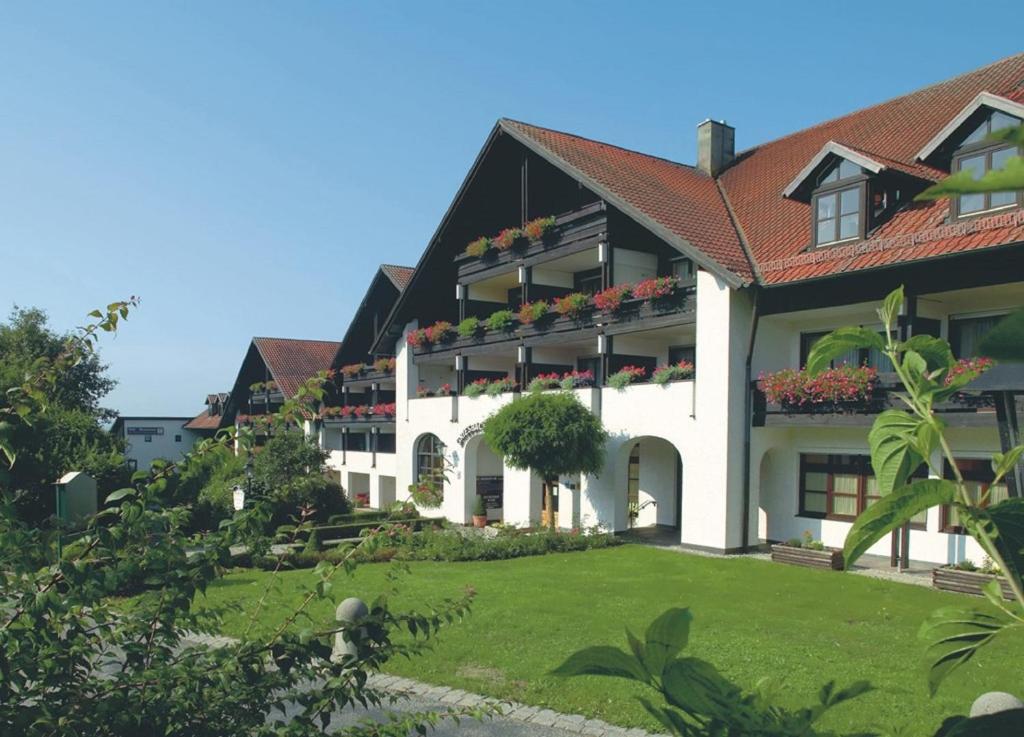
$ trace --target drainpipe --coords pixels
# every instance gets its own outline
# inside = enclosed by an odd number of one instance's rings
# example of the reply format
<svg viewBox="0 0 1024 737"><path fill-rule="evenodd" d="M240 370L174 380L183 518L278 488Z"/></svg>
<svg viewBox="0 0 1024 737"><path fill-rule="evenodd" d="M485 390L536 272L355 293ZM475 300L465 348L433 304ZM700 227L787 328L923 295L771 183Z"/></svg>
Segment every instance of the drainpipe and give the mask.
<svg viewBox="0 0 1024 737"><path fill-rule="evenodd" d="M752 358L759 320L759 305L760 289L755 285L753 289L753 300L751 322L744 368L744 445L743 468L743 499L741 547L745 551L749 546L749 521L751 501L750 483L751 479L751 446L752 424L752 393L751 389L752 375Z"/></svg>

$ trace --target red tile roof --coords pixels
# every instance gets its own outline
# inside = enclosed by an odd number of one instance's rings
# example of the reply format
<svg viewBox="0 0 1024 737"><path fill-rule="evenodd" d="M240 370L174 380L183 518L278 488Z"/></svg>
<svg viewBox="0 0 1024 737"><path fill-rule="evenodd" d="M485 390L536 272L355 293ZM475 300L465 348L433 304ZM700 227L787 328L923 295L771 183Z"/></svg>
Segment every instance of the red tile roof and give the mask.
<svg viewBox="0 0 1024 737"><path fill-rule="evenodd" d="M416 269L409 267L385 264L379 268L389 279L399 291L403 291L409 284Z"/></svg>
<svg viewBox="0 0 1024 737"><path fill-rule="evenodd" d="M220 415L211 415L205 410L199 414L184 425L185 429L202 431L207 430L217 430L224 416Z"/></svg>
<svg viewBox="0 0 1024 737"><path fill-rule="evenodd" d="M834 140L890 166L929 179L945 175L915 160L922 147L982 91L1018 100L1024 92L1024 54L1019 54L966 74L761 145L739 155L737 163L721 174L720 180L765 283L783 283L1015 242L1024 239L1024 222L958 233L954 229L934 230L943 225L949 209L947 201L914 204L905 208L863 242L860 254L826 248L804 254L810 243L810 210L807 204L782 198L781 192L828 140Z"/></svg>
<svg viewBox="0 0 1024 737"><path fill-rule="evenodd" d="M666 240L687 243L712 261L747 282L752 279L753 273L714 179L692 167L573 135L502 118L499 124L503 130L532 142L531 148L541 154L547 153L562 168L568 168L604 198L620 209L650 223Z"/></svg>
<svg viewBox="0 0 1024 737"><path fill-rule="evenodd" d="M810 250L811 213L808 203L784 198L782 192L829 140L837 142L892 168L924 180L940 180L946 173L915 159L921 148L983 90L1018 102L1024 99L1024 53L957 77L755 147L738 155L737 161L715 180L692 167L565 133L505 119L498 126L562 168L569 170L609 202L645 223L668 241L692 247L745 282L753 280L752 257L762 283L777 284L1024 241L1024 216L1020 213L945 227L949 201L910 204L856 246Z"/></svg>
<svg viewBox="0 0 1024 737"><path fill-rule="evenodd" d="M302 383L311 378L318 372L329 370L338 351L341 346L341 342L278 338L254 337L253 341L278 387L287 396L294 395Z"/></svg>

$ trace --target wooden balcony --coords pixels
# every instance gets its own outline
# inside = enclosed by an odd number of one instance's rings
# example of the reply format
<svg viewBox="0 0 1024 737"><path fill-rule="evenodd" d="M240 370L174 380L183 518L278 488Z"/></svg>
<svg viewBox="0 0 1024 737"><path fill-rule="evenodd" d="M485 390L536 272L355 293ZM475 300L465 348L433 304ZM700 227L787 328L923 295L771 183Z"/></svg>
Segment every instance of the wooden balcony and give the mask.
<svg viewBox="0 0 1024 737"><path fill-rule="evenodd" d="M870 427L879 413L888 409L906 409L906 405L896 395L902 388L894 374L880 374L870 398L860 401L814 404L793 407L768 402L754 381L751 387L753 406L752 424L756 427L828 427ZM1024 392L1024 366L1009 364L995 366L949 400L935 405L934 410L947 425L957 427L995 427L997 423L996 398L989 390L996 387L1001 391ZM1024 414L1024 396L1017 396L1015 400L1018 417Z"/></svg>
<svg viewBox="0 0 1024 737"><path fill-rule="evenodd" d="M608 224L606 206L602 200L580 209L557 217L555 227L541 240L524 240L518 245L503 251L493 248L482 257L471 256L463 253L455 257L459 283L469 284L521 266L529 266L594 248L607 237Z"/></svg>
<svg viewBox="0 0 1024 737"><path fill-rule="evenodd" d="M373 370L371 366L371 368L353 376L346 376L342 378L341 382L343 386L353 390L357 390L370 388L373 384L393 386L396 378L394 372L381 372Z"/></svg>
<svg viewBox="0 0 1024 737"><path fill-rule="evenodd" d="M536 323L524 325L514 321L508 330L500 332L485 332L477 336L468 338L458 337L451 341L434 345L426 345L413 349L414 362L428 356L432 358L486 353L520 344L531 346L560 342L566 339L584 339L598 334L615 335L693 322L696 318L696 287L694 283L680 285L670 296L654 301L635 299L624 301L620 310L612 314L602 313L591 305L577 318L550 313Z"/></svg>

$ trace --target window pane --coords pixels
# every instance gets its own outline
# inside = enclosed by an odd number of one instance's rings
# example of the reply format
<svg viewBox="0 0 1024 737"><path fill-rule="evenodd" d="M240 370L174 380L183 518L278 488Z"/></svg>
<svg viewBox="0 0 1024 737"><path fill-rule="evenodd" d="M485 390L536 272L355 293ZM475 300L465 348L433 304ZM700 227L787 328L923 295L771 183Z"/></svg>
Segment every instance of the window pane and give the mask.
<svg viewBox="0 0 1024 737"><path fill-rule="evenodd" d="M819 464L828 464L828 456L824 454L804 454L803 456L804 460L808 463Z"/></svg>
<svg viewBox="0 0 1024 737"><path fill-rule="evenodd" d="M838 181L839 177L839 168L834 166L821 178L820 183L828 183Z"/></svg>
<svg viewBox="0 0 1024 737"><path fill-rule="evenodd" d="M859 166L845 159L840 162L838 170L839 179L843 179L861 174L861 170Z"/></svg>
<svg viewBox="0 0 1024 737"><path fill-rule="evenodd" d="M833 194L825 196L819 197L817 201L817 215L819 220L830 218L834 218L837 214L836 210L837 194Z"/></svg>
<svg viewBox="0 0 1024 737"><path fill-rule="evenodd" d="M991 154L991 169L1004 169L1008 161L1018 154L1015 148L1005 148L996 151ZM997 207L1015 204L1016 200L1016 192L998 192L990 194L990 207Z"/></svg>
<svg viewBox="0 0 1024 737"><path fill-rule="evenodd" d="M1021 121L1017 118L1004 113L1000 111L996 111L992 113L990 130L994 132L1004 128L1016 126L1020 125Z"/></svg>
<svg viewBox="0 0 1024 737"><path fill-rule="evenodd" d="M972 133L965 138L962 145L974 143L981 141L984 139L988 132L988 121L986 120L979 125Z"/></svg>
<svg viewBox="0 0 1024 737"><path fill-rule="evenodd" d="M985 169L985 154L962 158L959 163L959 171L971 171L973 179L978 179L983 173Z"/></svg>
<svg viewBox="0 0 1024 737"><path fill-rule="evenodd" d="M804 511L808 512L824 514L826 513L827 496L823 493L804 493L803 506Z"/></svg>
<svg viewBox="0 0 1024 737"><path fill-rule="evenodd" d="M874 368L881 373L890 373L894 372L894 368L889 358L879 350L873 348L868 351L867 365Z"/></svg>
<svg viewBox="0 0 1024 737"><path fill-rule="evenodd" d="M988 316L990 317L955 319L950 321L950 344L955 356L959 358L971 358L979 355L979 348L981 340L1004 316Z"/></svg>
<svg viewBox="0 0 1024 737"><path fill-rule="evenodd" d="M970 213L982 211L985 207L983 194L968 194L959 196L959 213Z"/></svg>
<svg viewBox="0 0 1024 737"><path fill-rule="evenodd" d="M859 236L859 227L860 217L858 212L850 215L845 215L840 218L840 228L839 239L855 238Z"/></svg>
<svg viewBox="0 0 1024 737"><path fill-rule="evenodd" d="M833 501L831 513L836 515L851 516L856 516L857 512L857 500L855 496L833 496Z"/></svg>
<svg viewBox="0 0 1024 737"><path fill-rule="evenodd" d="M860 207L860 188L844 189L840 194L841 204L840 209L840 213L844 215L854 213L859 213Z"/></svg>
<svg viewBox="0 0 1024 737"><path fill-rule="evenodd" d="M804 478L804 488L809 491L818 491L823 492L827 490L827 473L821 472L806 472Z"/></svg>
<svg viewBox="0 0 1024 737"><path fill-rule="evenodd" d="M819 219L817 226L816 242L819 244L825 244L830 243L836 240L835 229L835 219L827 219L823 220Z"/></svg>
<svg viewBox="0 0 1024 737"><path fill-rule="evenodd" d="M858 491L858 484L859 476L854 474L835 474L833 478L833 491L837 494L851 494L855 496Z"/></svg>

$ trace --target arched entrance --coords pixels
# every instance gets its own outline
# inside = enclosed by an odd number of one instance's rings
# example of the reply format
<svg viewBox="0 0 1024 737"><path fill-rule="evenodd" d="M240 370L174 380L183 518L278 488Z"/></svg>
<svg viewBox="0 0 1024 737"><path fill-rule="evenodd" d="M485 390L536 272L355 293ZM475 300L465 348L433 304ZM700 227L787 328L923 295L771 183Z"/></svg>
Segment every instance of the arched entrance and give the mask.
<svg viewBox="0 0 1024 737"><path fill-rule="evenodd" d="M629 529L647 529L679 532L681 522L682 472L682 460L680 454L670 442L658 437L647 436L627 441L624 450L625 458L624 465L625 471L624 486L626 521Z"/></svg>
<svg viewBox="0 0 1024 737"><path fill-rule="evenodd" d="M489 522L504 522L504 461L483 440L483 435L478 435L468 440L465 447L466 469L466 493L470 515L474 507L478 496L483 498Z"/></svg>

